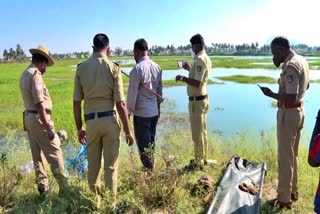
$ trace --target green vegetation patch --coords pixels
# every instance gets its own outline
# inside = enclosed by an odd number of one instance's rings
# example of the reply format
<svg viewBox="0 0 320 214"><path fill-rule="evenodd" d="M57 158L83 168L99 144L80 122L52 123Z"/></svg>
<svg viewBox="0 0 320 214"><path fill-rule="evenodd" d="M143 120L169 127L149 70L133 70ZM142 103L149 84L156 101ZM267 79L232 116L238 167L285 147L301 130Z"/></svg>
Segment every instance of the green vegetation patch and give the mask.
<svg viewBox="0 0 320 214"><path fill-rule="evenodd" d="M212 176L214 189L217 188L227 164L232 156L239 156L254 162L267 164L268 172L265 178L263 193L261 201L261 213L280 213L267 206L266 200L271 198L269 194L274 193L276 198L276 179L278 174L277 159L277 147L275 131L267 132L263 130L251 137L248 133L240 133L223 140L217 135L210 135L208 141L208 158L216 160L217 164L208 164L203 171L198 170L192 171L185 170L185 166L194 155L191 133L188 127L188 115L170 115L164 112L160 118L158 136L155 157L155 168L151 176L144 172L142 166L136 146L132 149L127 147L124 141L120 151L117 200L117 209L121 209L122 213L206 213L216 192L204 191L192 195L192 189L202 175ZM34 168L29 174L21 175L19 167L31 160L31 152L25 134L21 134L17 131L6 129L6 136L1 136L3 140L0 151L0 186L3 187L0 192L0 213L98 213L92 210L95 206L95 196L89 192L87 180L70 171L69 180L72 188L66 191L62 198L58 194L58 186L50 172L49 174L50 186L49 197L43 199L38 196L36 185L32 185L35 179ZM299 148L299 194L303 200L298 200L292 209L292 213L306 213L313 208L313 198L316 191L318 180L317 169L312 169L307 163L308 147L303 143ZM79 145L71 146L75 141L75 137L62 144L65 159L74 157ZM111 206L111 197L108 192L103 192L101 203L101 210L105 213L117 213ZM100 176L101 182L104 176ZM306 185L310 188L302 188Z"/></svg>
<svg viewBox="0 0 320 214"><path fill-rule="evenodd" d="M269 69L273 69L276 67L271 63L272 61L272 59L265 57L267 58L257 59L241 59L233 57L213 57L211 58L213 62L213 64L212 62L213 67L226 68L258 68Z"/></svg>
<svg viewBox="0 0 320 214"><path fill-rule="evenodd" d="M320 79L316 80L312 80L309 82L314 83L320 83Z"/></svg>
<svg viewBox="0 0 320 214"><path fill-rule="evenodd" d="M262 76L255 76L237 75L230 75L232 76L228 76L218 77L216 78L225 81L231 81L239 83L275 83L277 82L276 79L270 77Z"/></svg>
<svg viewBox="0 0 320 214"><path fill-rule="evenodd" d="M168 87L181 86L186 85L186 83L180 81L176 82L175 80L165 80L163 81L163 85L164 87ZM216 82L214 81L209 79L207 84L209 85L210 84L224 84L222 83Z"/></svg>

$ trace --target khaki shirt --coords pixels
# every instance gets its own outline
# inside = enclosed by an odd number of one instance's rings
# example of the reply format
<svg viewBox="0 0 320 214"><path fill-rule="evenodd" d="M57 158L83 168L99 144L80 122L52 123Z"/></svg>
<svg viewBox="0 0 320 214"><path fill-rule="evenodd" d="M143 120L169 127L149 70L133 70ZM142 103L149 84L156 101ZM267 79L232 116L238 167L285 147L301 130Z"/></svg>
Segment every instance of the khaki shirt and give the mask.
<svg viewBox="0 0 320 214"><path fill-rule="evenodd" d="M22 74L20 78L20 89L24 103L25 108L28 110L37 110L37 109L35 104L42 103L46 109L52 110L52 102L50 97L49 92L43 80L41 72L40 72L34 64L31 64Z"/></svg>
<svg viewBox="0 0 320 214"><path fill-rule="evenodd" d="M189 76L189 78L201 81L200 85L198 88L187 84L187 92L188 96L195 96L206 95L207 93L207 89L206 87L209 73L211 72L212 66L211 60L206 53L204 49L198 53L195 57L194 63L193 64L190 69Z"/></svg>
<svg viewBox="0 0 320 214"><path fill-rule="evenodd" d="M109 60L105 54L99 53L93 53L91 57L87 60L83 62L78 65L75 77L74 86L74 96L73 94L74 101L79 101L84 100L84 114L107 111L115 110L115 102L121 101L125 100L124 96L123 87L122 76L121 71L118 65Z"/></svg>
<svg viewBox="0 0 320 214"><path fill-rule="evenodd" d="M302 56L298 55L294 52L290 53L292 54L289 54L282 66L282 72L280 76L279 83L279 94L297 94L297 98L296 103L302 102L309 83L309 67L307 62Z"/></svg>

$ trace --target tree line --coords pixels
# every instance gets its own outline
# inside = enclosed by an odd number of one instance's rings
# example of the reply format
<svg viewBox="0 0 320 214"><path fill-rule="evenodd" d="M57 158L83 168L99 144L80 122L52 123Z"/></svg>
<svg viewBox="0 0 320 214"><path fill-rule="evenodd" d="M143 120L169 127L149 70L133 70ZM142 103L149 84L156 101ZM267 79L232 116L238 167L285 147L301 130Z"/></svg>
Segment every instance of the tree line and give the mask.
<svg viewBox="0 0 320 214"><path fill-rule="evenodd" d="M270 45L259 46L258 42L253 42L250 44L246 43L240 44L216 43L212 43L206 46L206 52L210 55L271 55L271 49ZM159 56L164 55L190 55L191 45L189 44L184 46L183 45L177 46L172 45L162 46L154 45L150 47L149 51L149 55ZM5 62L12 61L22 61L28 59L22 48L20 44L17 44L15 49L13 48L3 50L3 56L0 60ZM298 53L303 55L314 56L320 56L320 47L315 46L311 47L302 43L297 45L292 45L292 48ZM87 58L92 54L88 51L82 52L62 53L55 53L51 54L54 59L82 59ZM111 56L133 56L133 51L128 49L123 49L120 47L115 47L111 52Z"/></svg>
<svg viewBox="0 0 320 214"><path fill-rule="evenodd" d="M17 44L15 49L11 48L8 51L6 48L3 52L3 56L2 60L5 61L21 61L26 59L27 57L22 48L20 44Z"/></svg>

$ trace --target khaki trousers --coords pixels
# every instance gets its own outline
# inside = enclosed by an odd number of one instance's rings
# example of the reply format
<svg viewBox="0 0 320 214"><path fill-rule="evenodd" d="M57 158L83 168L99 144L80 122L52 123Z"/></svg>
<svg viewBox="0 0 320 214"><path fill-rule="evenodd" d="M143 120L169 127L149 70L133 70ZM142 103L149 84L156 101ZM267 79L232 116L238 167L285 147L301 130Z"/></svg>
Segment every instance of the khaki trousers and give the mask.
<svg viewBox="0 0 320 214"><path fill-rule="evenodd" d="M297 164L298 160L298 150L300 138L301 131L303 127L304 121L305 116L303 107L298 108L293 108L287 109L283 108L279 108L277 115L277 129L278 151L278 177L279 181L278 188L278 194L277 199L282 202L291 202L291 193L295 193L298 189L297 184L297 172L298 168Z"/></svg>
<svg viewBox="0 0 320 214"><path fill-rule="evenodd" d="M189 112L191 129L192 135L192 139L194 143L194 147L195 163L199 164L203 164L204 161L207 161L208 150L207 129L207 123L206 125L207 117L207 113L209 109L209 101L210 100L206 99L205 100L197 101L190 101L189 104Z"/></svg>
<svg viewBox="0 0 320 214"><path fill-rule="evenodd" d="M86 121L87 133L87 139L88 143L87 147L88 169L88 181L90 189L97 194L101 194L100 183L100 177L101 159L103 153L105 175L104 179L106 188L115 194L117 190L117 177L118 159L120 148L120 133L121 129L120 124L116 117L117 116L108 116L110 117L95 118L95 119Z"/></svg>
<svg viewBox="0 0 320 214"><path fill-rule="evenodd" d="M35 171L36 179L36 184L38 184L38 189L41 185L46 189L48 189L48 177L46 172L45 165L46 160L49 162L52 172L56 180L59 185L60 189L69 186L65 173L64 168L64 164L62 152L60 146L60 142L59 138L56 134L55 137L52 141L49 140L46 129L42 123L38 114L29 113L25 113L25 117L26 119L25 124L28 131L28 136L30 144ZM50 120L51 125L53 126L53 122ZM50 118L50 114L46 116Z"/></svg>

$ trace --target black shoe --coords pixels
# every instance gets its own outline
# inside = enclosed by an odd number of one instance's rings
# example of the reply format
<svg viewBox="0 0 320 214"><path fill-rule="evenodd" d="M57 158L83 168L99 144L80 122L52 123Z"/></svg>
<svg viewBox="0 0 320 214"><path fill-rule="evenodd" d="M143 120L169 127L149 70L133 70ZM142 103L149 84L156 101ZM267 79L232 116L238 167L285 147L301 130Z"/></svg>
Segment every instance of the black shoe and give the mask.
<svg viewBox="0 0 320 214"><path fill-rule="evenodd" d="M194 160L190 160L190 163L187 165L185 167L186 170L191 170L189 171L194 170L198 170L198 169L202 171L204 170L204 166L201 164L194 163L196 162Z"/></svg>
<svg viewBox="0 0 320 214"><path fill-rule="evenodd" d="M48 197L49 190L48 192L48 190L49 188L44 185L38 185L38 191L40 196L46 198L44 197Z"/></svg>
<svg viewBox="0 0 320 214"><path fill-rule="evenodd" d="M291 193L291 201L294 202L298 201L299 195L299 193L297 192L293 192L295 193Z"/></svg>

